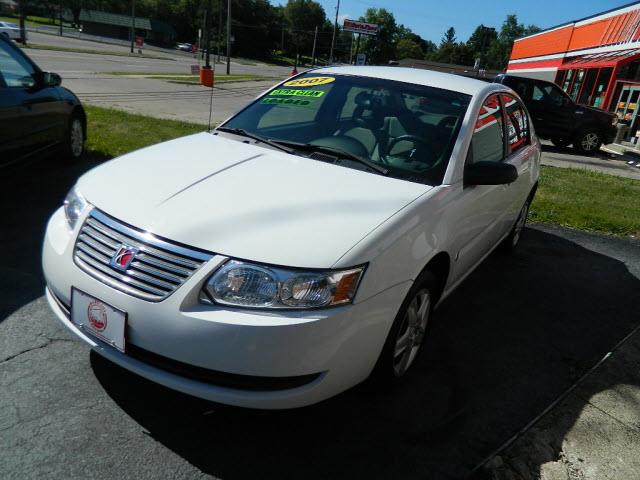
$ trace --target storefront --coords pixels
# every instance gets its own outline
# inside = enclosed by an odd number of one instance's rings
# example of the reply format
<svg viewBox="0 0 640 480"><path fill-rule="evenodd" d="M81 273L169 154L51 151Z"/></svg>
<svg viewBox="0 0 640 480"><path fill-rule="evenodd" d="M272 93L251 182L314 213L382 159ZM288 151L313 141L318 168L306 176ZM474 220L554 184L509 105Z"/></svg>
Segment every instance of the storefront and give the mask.
<svg viewBox="0 0 640 480"><path fill-rule="evenodd" d="M637 128L640 110L640 1L580 20L567 23L515 41L507 70L509 74L554 81L578 103L616 112L621 119L626 117Z"/></svg>

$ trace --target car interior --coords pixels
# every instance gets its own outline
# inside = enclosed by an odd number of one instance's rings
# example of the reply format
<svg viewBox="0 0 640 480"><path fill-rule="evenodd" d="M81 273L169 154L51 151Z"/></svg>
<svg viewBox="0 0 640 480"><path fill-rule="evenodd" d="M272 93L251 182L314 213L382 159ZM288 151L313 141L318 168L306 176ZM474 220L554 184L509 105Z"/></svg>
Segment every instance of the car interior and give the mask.
<svg viewBox="0 0 640 480"><path fill-rule="evenodd" d="M328 147L353 154L381 165L397 175L411 180L417 176L431 183L440 183L447 165L449 156L461 125L469 100L464 95L428 87L408 86L394 82L381 82L369 85L364 82L345 81L316 87L325 94L314 102L313 108L304 108L291 104L267 104L255 103L226 125L245 129L273 139L280 139Z"/></svg>

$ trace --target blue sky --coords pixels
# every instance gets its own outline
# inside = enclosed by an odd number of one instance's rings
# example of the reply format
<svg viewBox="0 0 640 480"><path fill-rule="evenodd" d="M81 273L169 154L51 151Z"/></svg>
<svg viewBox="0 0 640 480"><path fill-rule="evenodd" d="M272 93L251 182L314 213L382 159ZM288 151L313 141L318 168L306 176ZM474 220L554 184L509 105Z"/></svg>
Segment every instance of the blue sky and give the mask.
<svg viewBox="0 0 640 480"><path fill-rule="evenodd" d="M405 25L424 38L438 43L446 29L451 26L456 29L458 40L466 41L475 28L481 23L499 29L507 14L516 14L520 22L526 24L534 24L542 28L547 28L558 24L592 15L600 12L631 3L631 0L456 0L340 0L340 17L356 19L370 7L378 8L383 7L393 12L397 22ZM324 7L328 17L334 19L337 0L317 0ZM272 0L272 4L287 4L286 0Z"/></svg>

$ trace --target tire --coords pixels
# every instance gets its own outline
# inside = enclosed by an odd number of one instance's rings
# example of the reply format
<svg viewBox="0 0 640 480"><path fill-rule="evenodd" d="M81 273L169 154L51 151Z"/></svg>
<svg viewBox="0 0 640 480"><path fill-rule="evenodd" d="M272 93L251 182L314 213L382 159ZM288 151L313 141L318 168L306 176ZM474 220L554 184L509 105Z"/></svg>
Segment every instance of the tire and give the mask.
<svg viewBox="0 0 640 480"><path fill-rule="evenodd" d="M533 195L530 195L527 199L519 213L518 217L510 232L500 245L501 250L506 253L511 253L516 250L522 236L528 215L529 209L533 199Z"/></svg>
<svg viewBox="0 0 640 480"><path fill-rule="evenodd" d="M388 387L403 380L410 373L411 369L422 350L422 345L431 323L433 308L437 300L437 285L436 278L430 270L425 270L418 278L406 296L395 318L382 350L370 378L378 386Z"/></svg>
<svg viewBox="0 0 640 480"><path fill-rule="evenodd" d="M598 151L602 143L602 135L598 132L592 129L584 129L577 134L573 142L573 146L576 151L582 154L590 155Z"/></svg>
<svg viewBox="0 0 640 480"><path fill-rule="evenodd" d="M69 121L68 127L65 133L65 138L63 150L64 158L70 161L79 161L84 153L85 140L85 130L86 132L84 116L76 111L72 115Z"/></svg>
<svg viewBox="0 0 640 480"><path fill-rule="evenodd" d="M552 138L551 141L553 145L557 147L562 148L568 147L571 143L572 142L568 139L564 138Z"/></svg>

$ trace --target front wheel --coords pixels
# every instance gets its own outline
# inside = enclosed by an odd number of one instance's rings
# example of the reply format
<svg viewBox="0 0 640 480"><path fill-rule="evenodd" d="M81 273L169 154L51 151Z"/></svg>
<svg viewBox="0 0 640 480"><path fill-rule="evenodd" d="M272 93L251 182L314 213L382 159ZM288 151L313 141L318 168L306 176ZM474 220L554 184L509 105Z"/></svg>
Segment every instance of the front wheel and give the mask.
<svg viewBox="0 0 640 480"><path fill-rule="evenodd" d="M436 299L436 283L434 275L426 270L416 281L406 297L396 317L386 340L382 351L372 374L372 378L380 383L389 384L397 381L406 376L417 359L430 323L431 316Z"/></svg>
<svg viewBox="0 0 640 480"><path fill-rule="evenodd" d="M577 134L575 139L573 143L574 149L580 153L587 154L592 154L599 150L602 143L602 138L599 132L589 129L585 129Z"/></svg>
<svg viewBox="0 0 640 480"><path fill-rule="evenodd" d="M519 244L527 219L532 198L530 196L527 200L519 213L518 217L509 234L503 241L501 245L502 250L507 253L513 252Z"/></svg>

